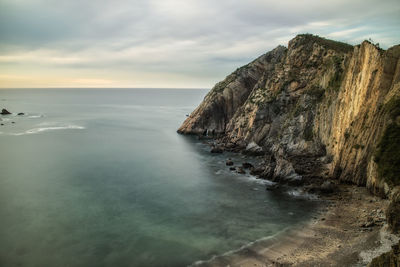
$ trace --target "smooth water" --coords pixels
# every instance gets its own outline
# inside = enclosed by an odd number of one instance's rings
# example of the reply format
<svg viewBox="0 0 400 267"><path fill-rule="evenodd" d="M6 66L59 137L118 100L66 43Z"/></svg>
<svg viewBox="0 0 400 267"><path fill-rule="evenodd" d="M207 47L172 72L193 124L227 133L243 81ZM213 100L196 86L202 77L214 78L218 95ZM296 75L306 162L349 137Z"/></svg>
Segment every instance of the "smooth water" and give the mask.
<svg viewBox="0 0 400 267"><path fill-rule="evenodd" d="M0 90L0 108L6 108L15 114L1 117L3 125L0 129L0 266L184 266L235 249L260 238L274 235L287 228L308 219L316 203L302 198L266 191L262 182L248 175L239 175L229 171L224 161L229 156L238 164L244 160L241 155L215 155L209 153L209 148L195 138L176 134L176 130L186 117L201 101L206 94L205 90L139 89L62 89ZM24 112L25 116L16 116L17 112Z"/></svg>

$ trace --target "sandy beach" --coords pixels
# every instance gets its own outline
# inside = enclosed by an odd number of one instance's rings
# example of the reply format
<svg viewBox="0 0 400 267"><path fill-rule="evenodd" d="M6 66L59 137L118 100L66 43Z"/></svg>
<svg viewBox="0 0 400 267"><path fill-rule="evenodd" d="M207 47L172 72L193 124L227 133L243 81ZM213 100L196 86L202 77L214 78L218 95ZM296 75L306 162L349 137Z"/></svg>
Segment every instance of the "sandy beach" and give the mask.
<svg viewBox="0 0 400 267"><path fill-rule="evenodd" d="M366 266L371 259L390 249L391 245L398 240L396 236L389 234L386 230L384 211L388 205L388 201L372 195L365 188L348 185L339 185L339 191L329 196L321 196L325 203L321 207L317 214L307 223L285 232L273 238L258 241L237 251L216 257L206 262L197 262L196 266L298 266Z"/></svg>

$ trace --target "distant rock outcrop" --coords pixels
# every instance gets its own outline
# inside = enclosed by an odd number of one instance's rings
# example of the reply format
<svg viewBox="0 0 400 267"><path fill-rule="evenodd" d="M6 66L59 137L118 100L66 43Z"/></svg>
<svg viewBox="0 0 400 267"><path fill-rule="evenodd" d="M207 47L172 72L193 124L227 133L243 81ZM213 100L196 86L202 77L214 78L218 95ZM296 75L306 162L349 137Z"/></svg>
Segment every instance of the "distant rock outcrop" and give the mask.
<svg viewBox="0 0 400 267"><path fill-rule="evenodd" d="M12 114L12 113L5 109L2 109L1 113L0 114L3 115L8 115Z"/></svg>

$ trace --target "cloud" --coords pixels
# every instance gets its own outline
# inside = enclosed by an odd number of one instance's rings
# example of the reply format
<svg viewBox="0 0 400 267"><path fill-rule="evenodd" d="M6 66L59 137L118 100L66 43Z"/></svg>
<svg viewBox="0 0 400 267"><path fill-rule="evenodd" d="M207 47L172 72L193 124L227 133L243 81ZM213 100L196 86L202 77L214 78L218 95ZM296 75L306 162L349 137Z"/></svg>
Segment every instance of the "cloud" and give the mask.
<svg viewBox="0 0 400 267"><path fill-rule="evenodd" d="M223 0L219 1L203 0L96 0L88 1L72 0L66 1L44 0L0 0L0 72L31 77L32 68L36 74L35 83L40 87L40 77L52 76L53 86L62 86L66 81L81 80L108 80L107 85L150 86L163 83L156 78L161 76L166 87L173 87L187 83L186 87L198 86L209 87L235 69L280 44L285 44L298 33L309 32L354 44L370 38L378 42L385 48L400 43L400 6L397 1L390 0L318 1L314 0L294 1L251 0L245 1ZM12 79L8 79L6 85L1 86L13 86ZM83 71L87 77L79 76Z"/></svg>

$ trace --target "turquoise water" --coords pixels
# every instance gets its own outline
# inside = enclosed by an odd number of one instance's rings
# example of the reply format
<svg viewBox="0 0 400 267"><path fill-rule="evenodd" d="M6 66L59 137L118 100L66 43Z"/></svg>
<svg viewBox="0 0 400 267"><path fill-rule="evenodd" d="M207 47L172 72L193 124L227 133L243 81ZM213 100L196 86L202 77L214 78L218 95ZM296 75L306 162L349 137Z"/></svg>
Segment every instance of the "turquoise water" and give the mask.
<svg viewBox="0 0 400 267"><path fill-rule="evenodd" d="M0 107L15 113L24 112L25 116L1 116L3 125L0 129L0 266L184 266L240 247L259 238L273 235L310 217L317 203L299 197L265 191L263 182L248 175L240 175L230 172L225 163L226 157L232 157L237 164L244 161L241 155L214 155L209 153L209 148L196 138L178 135L176 130L186 117L201 101L207 90L139 89L68 89L45 90L32 89L28 90L0 90Z"/></svg>

